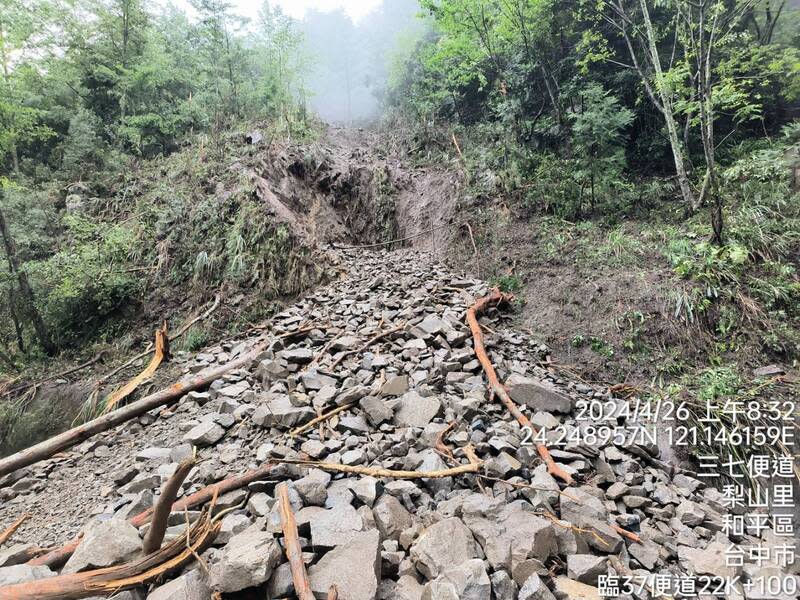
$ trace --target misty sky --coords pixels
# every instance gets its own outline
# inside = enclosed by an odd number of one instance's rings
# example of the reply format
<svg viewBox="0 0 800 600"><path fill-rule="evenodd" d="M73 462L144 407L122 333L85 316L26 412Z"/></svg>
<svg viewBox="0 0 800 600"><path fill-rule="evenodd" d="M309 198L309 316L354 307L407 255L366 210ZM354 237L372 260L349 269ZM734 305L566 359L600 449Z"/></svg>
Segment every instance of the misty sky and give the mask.
<svg viewBox="0 0 800 600"><path fill-rule="evenodd" d="M380 5L380 0L271 0L271 4L280 6L285 13L300 20L310 8L326 12L341 9L356 22ZM262 4L261 0L232 0L237 12L243 16L255 19Z"/></svg>

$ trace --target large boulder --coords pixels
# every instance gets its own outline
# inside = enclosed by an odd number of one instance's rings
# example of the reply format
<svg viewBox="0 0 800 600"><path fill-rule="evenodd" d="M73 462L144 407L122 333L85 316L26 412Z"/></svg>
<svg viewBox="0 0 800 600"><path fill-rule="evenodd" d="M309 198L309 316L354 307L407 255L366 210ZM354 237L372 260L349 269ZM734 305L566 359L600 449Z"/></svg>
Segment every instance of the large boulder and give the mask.
<svg viewBox="0 0 800 600"><path fill-rule="evenodd" d="M336 547L327 553L315 564L309 568L309 577L312 590L317 598L326 598L331 585L337 585L339 600L375 600L381 573L380 534L376 529L357 533L346 543Z"/></svg>
<svg viewBox="0 0 800 600"><path fill-rule="evenodd" d="M572 411L572 400L551 383L543 380L532 379L516 373L509 376L505 383L513 400L519 404L525 405L536 411L556 412L566 414Z"/></svg>
<svg viewBox="0 0 800 600"><path fill-rule="evenodd" d="M81 542L64 567L62 573L66 574L106 567L127 561L137 555L142 550L142 543L137 529L125 520L113 518L102 521L93 521L89 524Z"/></svg>
<svg viewBox="0 0 800 600"><path fill-rule="evenodd" d="M434 580L425 585L422 595L421 600L491 600L491 583L482 560L476 558L445 570Z"/></svg>
<svg viewBox="0 0 800 600"><path fill-rule="evenodd" d="M428 528L413 544L410 551L411 557L418 571L430 579L438 577L446 568L463 563L477 556L475 544L472 534L460 519L453 517L441 521Z"/></svg>
<svg viewBox="0 0 800 600"><path fill-rule="evenodd" d="M260 585L267 581L275 568L281 561L282 553L280 546L271 533L263 530L256 524L231 538L221 554L220 560L210 567L209 584L213 590L222 593L230 593Z"/></svg>
<svg viewBox="0 0 800 600"><path fill-rule="evenodd" d="M535 558L543 562L552 554L557 551L557 538L552 523L530 511L529 504L523 501L516 501L501 508L491 507L491 512L474 509L471 504L467 504L464 516L464 522L481 545L488 561L494 569L505 569L512 572L516 565L530 558Z"/></svg>

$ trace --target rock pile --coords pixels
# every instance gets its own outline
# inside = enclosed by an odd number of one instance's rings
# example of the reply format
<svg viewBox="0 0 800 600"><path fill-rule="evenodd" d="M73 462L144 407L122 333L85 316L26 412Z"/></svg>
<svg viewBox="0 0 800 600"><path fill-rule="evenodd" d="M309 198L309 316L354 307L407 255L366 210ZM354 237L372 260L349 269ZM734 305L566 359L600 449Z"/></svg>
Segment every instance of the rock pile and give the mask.
<svg viewBox="0 0 800 600"><path fill-rule="evenodd" d="M525 433L500 404L490 401L464 318L466 307L489 290L483 282L457 277L422 253L402 251L390 253L342 253L337 259L350 273L276 316L268 332L206 349L184 363L188 375L229 361L265 339L270 346L250 368L231 372L202 392L189 393L174 407L154 412L86 442L77 449L0 480L0 523L12 522L24 510L33 515L13 539L23 541L0 548L0 586L52 576L52 569L23 565L29 547L61 545L82 528L84 539L63 570L65 574L118 563L138 554L147 525L139 530L125 520L150 507L163 484L196 448L199 462L184 484L182 495L268 461L309 461L397 470L434 471L466 463L463 448L471 443L482 463L479 473L432 479L395 479L331 472L322 464L277 463L270 478L220 496L216 509L228 511L214 545L201 556L208 570L196 563L156 588L126 591L114 598L160 600L206 600L216 591L227 597L256 586L269 598L293 598L293 583L282 540L275 485L287 480L313 591L321 599L335 583L341 600L551 600L600 598L599 579L605 574L646 577L656 574L757 577L762 572L784 574L774 565L726 567L722 553L734 541L745 548L757 538L731 539L724 533L724 507L720 492L683 473L673 476L652 462L659 450L649 445L604 445L581 440L552 448L553 458L580 482L565 490L549 475ZM511 394L539 428L581 428L572 411L580 399L614 400L608 391L567 380L539 366L547 349L526 335L502 328L501 316L486 317L488 352ZM172 514L166 539L175 539L199 511ZM293 436L290 431L338 408L339 413ZM651 598L647 587L639 588L618 598ZM454 422L444 439L453 457L436 448L441 433ZM620 529L638 534L639 542L620 534ZM379 332L397 329L367 345Z"/></svg>

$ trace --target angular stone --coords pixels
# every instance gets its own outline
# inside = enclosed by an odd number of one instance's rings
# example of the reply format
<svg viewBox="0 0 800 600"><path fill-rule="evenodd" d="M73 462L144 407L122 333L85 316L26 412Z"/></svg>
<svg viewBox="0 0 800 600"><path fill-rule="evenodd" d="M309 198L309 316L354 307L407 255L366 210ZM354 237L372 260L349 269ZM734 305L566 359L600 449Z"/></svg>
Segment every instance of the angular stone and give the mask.
<svg viewBox="0 0 800 600"><path fill-rule="evenodd" d="M441 521L428 528L414 543L411 548L410 555L417 569L424 575L430 579L434 579L450 566L460 564L476 557L476 547L472 534L460 519L453 517Z"/></svg>
<svg viewBox="0 0 800 600"><path fill-rule="evenodd" d="M411 514L395 497L385 493L378 499L373 508L373 513L375 521L383 539L390 539L399 540L401 532L411 526L413 522L413 518Z"/></svg>
<svg viewBox="0 0 800 600"><path fill-rule="evenodd" d="M555 597L543 581L539 575L534 573L526 580L520 589L518 597L518 600L556 600Z"/></svg>
<svg viewBox="0 0 800 600"><path fill-rule="evenodd" d="M557 540L553 526L550 522L530 511L530 505L523 501L516 501L502 507L497 514L464 514L464 522L470 529L482 547L490 564L494 569L503 568L512 572L517 564L529 558L535 558L544 562L557 548Z"/></svg>
<svg viewBox="0 0 800 600"><path fill-rule="evenodd" d="M194 569L156 588L147 596L147 600L206 600L211 597L211 591L208 585L206 577L201 569Z"/></svg>
<svg viewBox="0 0 800 600"><path fill-rule="evenodd" d="M223 593L230 593L260 585L267 581L275 568L281 561L283 553L280 546L271 533L262 530L259 525L254 525L236 535L230 540L221 553L219 561L211 565L210 569L209 584L212 590Z"/></svg>
<svg viewBox="0 0 800 600"><path fill-rule="evenodd" d="M361 399L359 405L369 421L376 427L383 423L392 419L395 413L387 401L377 398L369 396Z"/></svg>
<svg viewBox="0 0 800 600"><path fill-rule="evenodd" d="M375 600L380 576L380 534L376 529L354 535L348 542L333 549L327 553L315 564L309 568L309 576L312 590L317 598L326 598L331 585L336 584L340 600Z"/></svg>
<svg viewBox="0 0 800 600"><path fill-rule="evenodd" d="M527 406L536 411L546 411L566 414L572 411L572 400L547 381L537 380L515 373L508 377L505 383L509 389L509 394L514 401Z"/></svg>
<svg viewBox="0 0 800 600"><path fill-rule="evenodd" d="M561 519L580 527L588 520L598 520L605 521L607 518L607 510L602 500L582 488L570 488L568 495L562 495L560 499Z"/></svg>
<svg viewBox="0 0 800 600"><path fill-rule="evenodd" d="M311 469L305 477L294 481L293 486L303 500L306 505L312 505L323 506L327 498L327 487L331 479L331 475L320 469Z"/></svg>
<svg viewBox="0 0 800 600"><path fill-rule="evenodd" d="M487 574L483 561L479 559L471 559L459 565L446 569L434 580L425 585L422 595L422 600L491 600L491 583Z"/></svg>
<svg viewBox="0 0 800 600"><path fill-rule="evenodd" d="M705 518L706 514L702 507L698 504L689 500L685 500L679 504L676 510L676 516L683 524L691 527L695 527L701 525Z"/></svg>
<svg viewBox="0 0 800 600"><path fill-rule="evenodd" d="M407 375L399 375L390 377L389 377L386 382L381 388L381 396L400 396L409 391L409 380Z"/></svg>
<svg viewBox="0 0 800 600"><path fill-rule="evenodd" d="M27 562L30 558L30 551L38 547L34 544L21 543L8 546L0 546L0 567L12 566Z"/></svg>
<svg viewBox="0 0 800 600"><path fill-rule="evenodd" d="M279 352L278 356L293 364L306 364L311 362L315 356L313 352L310 348L302 347L297 348L286 349Z"/></svg>
<svg viewBox="0 0 800 600"><path fill-rule="evenodd" d="M598 588L572 580L567 577L562 576L556 578L554 583L555 593L556 597L563 599L574 600L603 600L599 593Z"/></svg>
<svg viewBox="0 0 800 600"><path fill-rule="evenodd" d="M441 403L436 397L422 397L416 391L412 391L405 394L398 399L398 405L394 417L395 424L399 426L425 427L434 418L438 415L441 408Z"/></svg>
<svg viewBox="0 0 800 600"><path fill-rule="evenodd" d="M25 583L54 576L55 573L45 566L31 566L24 564L4 567L0 568L0 587L8 586L20 583Z"/></svg>
<svg viewBox="0 0 800 600"><path fill-rule="evenodd" d="M599 575L607 573L607 558L602 556L597 556L589 554L576 554L567 556L567 576L579 582L597 586Z"/></svg>
<svg viewBox="0 0 800 600"><path fill-rule="evenodd" d="M364 528L363 519L351 505L342 503L316 516L311 522L311 537L314 547L332 547L346 544L357 536Z"/></svg>
<svg viewBox="0 0 800 600"><path fill-rule="evenodd" d="M225 429L218 424L212 421L207 421L199 424L193 428L183 436L183 440L199 447L209 446L214 444L220 440L225 434Z"/></svg>
<svg viewBox="0 0 800 600"><path fill-rule="evenodd" d="M301 380L306 390L319 390L327 386L336 386L337 380L332 377L319 373L315 370L312 370L302 373Z"/></svg>
<svg viewBox="0 0 800 600"><path fill-rule="evenodd" d="M267 403L257 406L251 418L254 424L263 427L271 427L280 426L288 428L302 424L312 419L316 416L312 408L308 407L295 407L288 396L282 395L270 399Z"/></svg>
<svg viewBox="0 0 800 600"><path fill-rule="evenodd" d="M81 542L64 567L62 574L76 573L81 571L105 567L124 562L133 557L141 551L142 543L136 528L126 521L113 518L102 521L93 521L89 524Z"/></svg>

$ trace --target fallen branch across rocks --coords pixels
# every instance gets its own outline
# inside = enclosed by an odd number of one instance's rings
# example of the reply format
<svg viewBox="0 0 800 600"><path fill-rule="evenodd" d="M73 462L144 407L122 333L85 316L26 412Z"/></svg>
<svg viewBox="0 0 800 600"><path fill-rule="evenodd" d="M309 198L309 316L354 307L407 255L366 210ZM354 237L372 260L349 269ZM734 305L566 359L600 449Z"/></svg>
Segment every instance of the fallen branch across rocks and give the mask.
<svg viewBox="0 0 800 600"><path fill-rule="evenodd" d="M402 324L386 330L381 331L368 340L367 342L357 349L344 352L339 356L329 368L329 371L333 372L338 365L347 357L355 354L359 354L367 349L379 340L391 334L405 329L407 323L402 323Z"/></svg>
<svg viewBox="0 0 800 600"><path fill-rule="evenodd" d="M291 464L312 467L328 471L388 478L401 479L437 479L472 473L478 473L482 463L477 457L472 446L464 446L464 452L468 459L469 463L446 469L433 471L418 471L396 470L372 467L366 467L354 465L347 465L317 461L307 461L287 459L269 459L272 464Z"/></svg>
<svg viewBox="0 0 800 600"><path fill-rule="evenodd" d="M168 525L168 519L180 488L184 481L196 464L196 460L194 456L179 465L170 479L166 482L158 499L153 506L153 514L150 527L143 541L142 553L146 555L156 551L161 547Z"/></svg>
<svg viewBox="0 0 800 600"><path fill-rule="evenodd" d="M258 344L252 351L226 364L194 377L184 382L179 382L130 404L60 434L24 450L0 460L0 477L19 469L51 457L57 453L73 446L101 432L139 416L153 409L176 401L189 392L206 388L217 379L226 373L249 363L255 359L264 349L264 344Z"/></svg>
<svg viewBox="0 0 800 600"><path fill-rule="evenodd" d="M336 408L318 416L305 424L295 428L289 432L289 437L292 438L311 428L315 425L329 419L339 413L353 407L357 403L353 402Z"/></svg>
<svg viewBox="0 0 800 600"><path fill-rule="evenodd" d="M477 317L490 307L509 302L512 298L508 295L504 294L497 288L493 288L489 295L479 299L467 310L466 318L474 339L474 351L487 377L490 389L503 403L523 428L529 428L535 436L538 430L520 410L511 398L505 388L500 382L485 348L482 331ZM545 444L538 443L536 447L538 453L547 466L549 474L562 480L568 485L572 485L574 478L565 470L556 464Z"/></svg>
<svg viewBox="0 0 800 600"><path fill-rule="evenodd" d="M30 517L30 513L23 513L17 520L4 530L0 534L0 546L13 536L14 534L25 521Z"/></svg>
<svg viewBox="0 0 800 600"><path fill-rule="evenodd" d="M171 512L188 510L204 504L214 498L215 495L220 496L230 491L238 489L268 476L272 470L272 465L267 465L251 470L241 475L235 476L210 485L172 504ZM53 550L28 562L29 566L42 565L56 568L64 564L74 552L81 540L80 535L61 547ZM155 509L150 508L129 519L129 523L138 528L151 521Z"/></svg>
<svg viewBox="0 0 800 600"><path fill-rule="evenodd" d="M159 550L126 564L88 571L57 576L8 586L0 588L0 600L76 600L93 596L106 595L154 582L184 567L192 561L213 542L221 526L221 521L211 519L212 504L188 530L186 536L180 536Z"/></svg>
<svg viewBox="0 0 800 600"><path fill-rule="evenodd" d="M167 324L165 320L161 327L155 333L155 351L151 360L146 368L124 385L107 396L104 405L103 412L107 413L115 409L119 403L131 394L143 383L151 378L155 373L161 363L169 358L169 340L167 330Z"/></svg>
<svg viewBox="0 0 800 600"><path fill-rule="evenodd" d="M294 586L295 594L299 600L315 600L311 587L307 571L303 562L302 549L300 544L296 521L290 503L286 484L282 483L277 488L281 522L284 537L285 551L290 567Z"/></svg>

